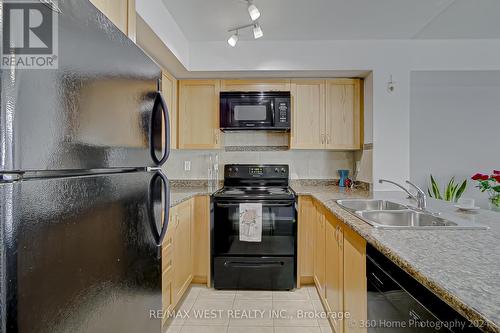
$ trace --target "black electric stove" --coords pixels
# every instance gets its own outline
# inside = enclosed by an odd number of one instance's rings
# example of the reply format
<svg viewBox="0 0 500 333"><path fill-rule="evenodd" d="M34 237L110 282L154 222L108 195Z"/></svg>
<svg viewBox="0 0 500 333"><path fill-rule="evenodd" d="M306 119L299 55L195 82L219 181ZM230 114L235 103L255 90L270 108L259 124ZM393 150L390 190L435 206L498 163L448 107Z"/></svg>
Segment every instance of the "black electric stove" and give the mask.
<svg viewBox="0 0 500 333"><path fill-rule="evenodd" d="M289 187L289 170L288 165L236 165L225 165L224 172L224 187L212 196L213 207L212 220L212 266L214 289L253 289L276 290L289 290L295 288L296 264L296 234L297 230L296 221L296 195ZM260 242L249 242L240 240L240 205L245 203L259 203L262 207L262 236Z"/></svg>

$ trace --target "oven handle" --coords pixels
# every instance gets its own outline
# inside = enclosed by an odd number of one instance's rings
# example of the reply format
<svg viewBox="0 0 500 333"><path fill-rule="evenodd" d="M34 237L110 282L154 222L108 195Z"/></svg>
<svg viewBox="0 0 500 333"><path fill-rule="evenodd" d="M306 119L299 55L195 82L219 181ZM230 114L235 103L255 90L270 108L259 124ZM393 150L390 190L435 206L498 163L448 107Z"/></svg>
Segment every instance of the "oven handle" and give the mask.
<svg viewBox="0 0 500 333"><path fill-rule="evenodd" d="M285 265L284 261L264 262L265 263L253 262L231 261L225 261L224 264L225 267L240 268L260 268L277 267L281 267Z"/></svg>
<svg viewBox="0 0 500 333"><path fill-rule="evenodd" d="M296 203L295 202L291 202L273 203L268 203L264 201L254 201L250 202L246 201L242 201L242 202L229 203L225 203L215 202L214 204L219 207L231 207L238 206L242 203L262 203L263 207L287 207L292 206Z"/></svg>

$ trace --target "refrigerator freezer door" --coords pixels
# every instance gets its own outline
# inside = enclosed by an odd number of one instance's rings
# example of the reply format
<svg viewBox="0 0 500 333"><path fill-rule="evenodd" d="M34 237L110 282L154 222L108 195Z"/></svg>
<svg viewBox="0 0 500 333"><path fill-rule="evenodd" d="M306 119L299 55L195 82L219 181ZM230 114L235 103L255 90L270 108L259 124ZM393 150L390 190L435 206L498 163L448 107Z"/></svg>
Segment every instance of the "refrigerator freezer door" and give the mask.
<svg viewBox="0 0 500 333"><path fill-rule="evenodd" d="M168 200L165 196L169 186L163 183L162 178L147 172L128 173L35 180L0 184L0 198L1 238L3 249L0 285L5 288L0 305L2 309L0 324L4 323L5 332L160 332L161 320L158 313L161 309L161 249L157 244L161 232L162 216L168 216L163 209L163 203L168 207Z"/></svg>
<svg viewBox="0 0 500 333"><path fill-rule="evenodd" d="M150 133L151 128L161 131L161 125L151 123L162 121L161 113L153 112L162 70L87 0L66 0L58 2L61 11L58 15L58 69L31 69L1 70L0 125L0 171L93 169L156 166L150 147L156 148L157 160L161 160L166 149L162 148L161 133Z"/></svg>

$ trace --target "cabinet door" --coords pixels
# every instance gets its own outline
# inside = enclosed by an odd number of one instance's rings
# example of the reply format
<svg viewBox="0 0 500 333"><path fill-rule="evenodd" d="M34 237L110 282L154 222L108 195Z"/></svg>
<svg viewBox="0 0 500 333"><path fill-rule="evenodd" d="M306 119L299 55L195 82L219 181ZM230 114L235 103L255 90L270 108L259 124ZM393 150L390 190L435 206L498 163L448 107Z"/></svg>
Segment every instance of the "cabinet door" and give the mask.
<svg viewBox="0 0 500 333"><path fill-rule="evenodd" d="M135 17L136 13L135 6L135 0L90 0L94 5L98 9L105 15L124 33L135 42L136 32L136 26Z"/></svg>
<svg viewBox="0 0 500 333"><path fill-rule="evenodd" d="M297 279L298 283L313 283L314 265L314 224L316 223L315 216L316 216L315 207L311 198L302 196L299 199L298 237L298 275Z"/></svg>
<svg viewBox="0 0 500 333"><path fill-rule="evenodd" d="M191 282L192 278L193 261L192 252L192 225L191 221L192 211L192 201L190 200L182 203L177 206L177 220L174 233L174 279L175 303L179 301Z"/></svg>
<svg viewBox="0 0 500 333"><path fill-rule="evenodd" d="M367 293L366 270L366 244L365 240L348 228L344 228L344 239L343 243L344 259L343 271L344 289L344 311L350 313L349 326L347 326L348 321L344 321L344 331L351 333L366 333L366 328L360 327L355 323L361 323L367 320Z"/></svg>
<svg viewBox="0 0 500 333"><path fill-rule="evenodd" d="M325 80L292 80L291 86L292 104L292 120L291 143L291 148L296 149L324 149L326 140L325 131Z"/></svg>
<svg viewBox="0 0 500 333"><path fill-rule="evenodd" d="M343 262L342 239L343 236L341 226L333 216L329 215L326 224L326 279L326 299L329 307L329 311L337 313L343 312ZM331 320L335 333L343 333L343 322L339 320Z"/></svg>
<svg viewBox="0 0 500 333"><path fill-rule="evenodd" d="M269 79L265 80L222 80L221 87L221 91L242 91L246 92L255 91L290 91L290 80L286 79Z"/></svg>
<svg viewBox="0 0 500 333"><path fill-rule="evenodd" d="M208 195L204 196L198 196L194 198L193 219L193 226L194 230L193 235L193 244L194 248L193 257L193 283L204 283L210 286L210 199Z"/></svg>
<svg viewBox="0 0 500 333"><path fill-rule="evenodd" d="M215 149L219 147L219 139L220 135L219 126L219 103L220 81L216 80L181 80L179 84L179 115L178 144L180 149Z"/></svg>
<svg viewBox="0 0 500 333"><path fill-rule="evenodd" d="M362 121L361 108L361 81L357 79L333 79L331 80L326 80L326 108L325 112L326 132L326 149L361 149L361 126Z"/></svg>
<svg viewBox="0 0 500 333"><path fill-rule="evenodd" d="M162 93L166 103L169 111L170 121L170 143L171 149L177 149L177 80L170 74L167 71L163 70L162 75ZM164 136L162 134L162 139Z"/></svg>
<svg viewBox="0 0 500 333"><path fill-rule="evenodd" d="M315 228L315 239L314 262L314 281L316 286L318 290L319 295L323 298L325 297L325 216L321 208L317 210L317 222Z"/></svg>
<svg viewBox="0 0 500 333"><path fill-rule="evenodd" d="M173 282L174 277L173 260L173 256L174 252L173 247L173 241L175 226L176 217L177 213L176 212L175 207L170 209L170 215L168 227L165 239L162 245L162 307L165 314L172 310L175 304ZM163 323L168 319L168 315L163 318Z"/></svg>

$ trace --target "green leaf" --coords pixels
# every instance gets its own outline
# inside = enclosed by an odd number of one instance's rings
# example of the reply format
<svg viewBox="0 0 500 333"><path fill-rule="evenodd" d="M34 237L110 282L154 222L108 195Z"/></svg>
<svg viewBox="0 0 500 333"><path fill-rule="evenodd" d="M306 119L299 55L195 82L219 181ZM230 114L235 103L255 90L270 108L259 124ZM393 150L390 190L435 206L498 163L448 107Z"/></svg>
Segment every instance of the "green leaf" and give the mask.
<svg viewBox="0 0 500 333"><path fill-rule="evenodd" d="M452 177L448 183L445 189L445 200L447 201L451 201L452 197L452 191L454 184L454 177Z"/></svg>
<svg viewBox="0 0 500 333"><path fill-rule="evenodd" d="M492 187L493 190L497 192L500 192L500 185L499 185Z"/></svg>
<svg viewBox="0 0 500 333"><path fill-rule="evenodd" d="M434 196L434 198L441 200L442 200L442 197L438 186L436 181L432 175L430 176L431 180L431 185Z"/></svg>
<svg viewBox="0 0 500 333"><path fill-rule="evenodd" d="M467 180L466 178L458 189L455 195L455 202L458 201L463 194L467 186Z"/></svg>

